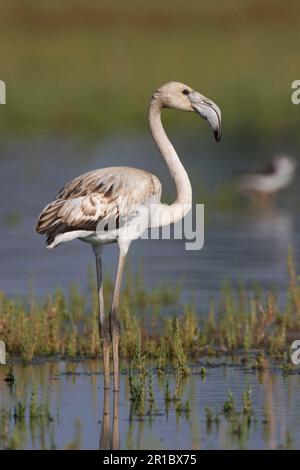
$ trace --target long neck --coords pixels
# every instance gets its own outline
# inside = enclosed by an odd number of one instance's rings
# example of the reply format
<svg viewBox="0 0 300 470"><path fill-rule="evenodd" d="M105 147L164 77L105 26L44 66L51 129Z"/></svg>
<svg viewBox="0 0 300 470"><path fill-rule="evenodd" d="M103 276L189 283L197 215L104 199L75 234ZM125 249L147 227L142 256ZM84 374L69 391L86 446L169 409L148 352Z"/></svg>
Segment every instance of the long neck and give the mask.
<svg viewBox="0 0 300 470"><path fill-rule="evenodd" d="M158 99L153 98L150 104L149 111L149 122L152 135L155 142L158 147L163 158L169 170L171 176L175 183L177 196L175 201L170 205L162 205L160 221L159 225L164 225L170 223L174 223L181 219L188 213L191 208L192 202L192 187L188 175L177 154L173 146L167 136L162 125L161 118L161 104Z"/></svg>

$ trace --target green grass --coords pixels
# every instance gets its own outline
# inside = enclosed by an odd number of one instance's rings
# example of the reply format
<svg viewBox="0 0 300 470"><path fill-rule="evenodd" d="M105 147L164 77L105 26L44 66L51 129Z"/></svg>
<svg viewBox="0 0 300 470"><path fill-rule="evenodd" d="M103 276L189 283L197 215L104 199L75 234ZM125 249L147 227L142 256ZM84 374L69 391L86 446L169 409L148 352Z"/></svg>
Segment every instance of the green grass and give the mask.
<svg viewBox="0 0 300 470"><path fill-rule="evenodd" d="M203 356L215 356L243 351L244 362L249 362L249 352L258 351L251 364L253 369L263 370L267 364L265 353L275 358L285 358L290 346L289 335L300 331L300 280L296 273L291 252L288 261L289 284L286 296L286 303L283 308L279 306L276 292L263 292L260 288L250 291L242 285L235 287L228 282L224 283L220 291L219 302L214 301L208 311L199 313L193 303L182 306L180 302L180 292L178 288L172 289L167 285L163 285L149 293L145 290L140 272L135 276L128 272L121 299L120 308L121 334L120 351L123 358L133 359L133 369L138 369L145 379L145 360L154 359L159 374L164 376L167 367L171 364L178 378L183 379L190 373L188 362ZM0 293L0 338L5 341L9 357L18 356L25 362L30 362L36 357L95 358L101 355L99 342L97 292L95 284L91 282L89 295L94 300L91 307L86 307L86 299L74 285L67 296L60 290L44 299L36 299L30 293L30 298L24 300L8 298L4 293ZM112 296L112 283L108 279L105 283L105 297L107 301ZM204 378L206 370L202 367L201 373Z"/></svg>
<svg viewBox="0 0 300 470"><path fill-rule="evenodd" d="M107 132L146 129L146 109L151 92L159 85L170 80L179 80L187 83L206 94L217 102L223 111L225 135L238 137L274 138L295 133L294 139L298 139L300 119L299 110L291 104L291 82L298 78L297 49L300 37L299 19L300 3L294 0L286 4L279 0L260 2L256 0L232 0L222 3L218 0L207 2L195 0L150 1L132 0L128 2L103 0L86 2L82 0L49 2L33 0L1 0L0 37L1 79L7 82L7 105L1 107L0 120L1 134L19 135L57 133L94 136ZM205 132L196 117L168 112L168 124L187 130L192 126Z"/></svg>

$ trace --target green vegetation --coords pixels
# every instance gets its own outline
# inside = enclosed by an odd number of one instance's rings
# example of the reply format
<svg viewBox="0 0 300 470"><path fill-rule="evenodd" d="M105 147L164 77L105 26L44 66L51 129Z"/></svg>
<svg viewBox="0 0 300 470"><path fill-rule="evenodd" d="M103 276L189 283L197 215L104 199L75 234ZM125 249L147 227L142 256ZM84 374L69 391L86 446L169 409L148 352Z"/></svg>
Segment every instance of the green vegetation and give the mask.
<svg viewBox="0 0 300 470"><path fill-rule="evenodd" d="M235 411L235 401L232 393L229 389L228 393L228 397L224 404L223 408L223 412L226 418L227 417L231 417Z"/></svg>
<svg viewBox="0 0 300 470"><path fill-rule="evenodd" d="M130 399L132 404L131 409L131 416L137 415L141 416L145 415L146 411L146 384L145 386L147 371L146 373L145 361L145 357L141 353L141 348L140 343L138 343L131 363L129 375ZM151 396L152 391L148 394Z"/></svg>
<svg viewBox="0 0 300 470"><path fill-rule="evenodd" d="M11 366L10 366L8 371L4 379L5 382L10 386L12 386L15 382L15 376L13 371L13 367Z"/></svg>
<svg viewBox="0 0 300 470"><path fill-rule="evenodd" d="M41 436L44 436L45 432L54 420L50 413L50 406L48 396L38 398L37 387L33 385L29 402L27 399L27 390L20 389L15 385L10 391L10 400L2 400L0 410L0 449L18 449L22 448L22 441L27 438L27 433L29 429L31 437L34 441L37 433Z"/></svg>
<svg viewBox="0 0 300 470"><path fill-rule="evenodd" d="M189 401L184 402L180 401L176 404L176 406L175 411L176 409L176 414L180 416L184 415L188 417L190 413L190 405Z"/></svg>
<svg viewBox="0 0 300 470"><path fill-rule="evenodd" d="M249 385L243 394L243 414L250 417L252 415L253 411L253 405L251 397L251 390Z"/></svg>
<svg viewBox="0 0 300 470"><path fill-rule="evenodd" d="M291 82L298 78L297 49L300 38L299 18L300 8L299 2L292 0L287 4L279 0L269 0L262 2L255 0L231 0L222 3L217 0L207 2L174 0L165 2L132 0L128 2L103 0L86 2L82 0L42 2L37 0L3 0L1 4L0 35L1 79L7 82L7 105L1 107L0 126L2 134L39 134L55 132L76 135L95 135L116 130L128 131L146 128L146 107L151 91L163 82L176 79L186 82L197 88L219 103L224 113L224 133L241 137L276 138L284 135L294 135L297 139L300 119L297 107L291 105ZM169 113L170 124L186 129L192 126L203 129L195 119L175 113Z"/></svg>
<svg viewBox="0 0 300 470"><path fill-rule="evenodd" d="M187 361L193 361L199 357L244 352L243 362L249 362L249 352L259 350L251 361L252 369L262 370L269 364L263 350L274 358L284 358L289 344L288 338L290 333L300 332L300 281L296 273L291 252L288 261L289 284L284 308L279 306L276 292L264 292L259 288L248 290L242 284L235 288L228 281L222 284L219 303L213 301L208 312L200 316L192 302L182 307L180 300L180 289L164 285L149 293L145 289L140 272L135 276L128 273L120 303L120 316L122 331L120 349L122 358L134 359L132 366L145 376L145 360L154 359L159 375L165 375L168 365L172 365L178 380L183 379L190 373ZM98 329L98 311L96 286L91 282L92 307L86 307L86 298L73 286L68 297L59 290L45 300L34 298L31 293L29 300L13 299L7 297L4 293L0 293L0 336L6 343L9 356L20 356L24 362L31 362L35 357L94 358L101 356ZM112 293L112 283L108 279L105 283L105 298L109 299ZM199 373L204 378L207 370L203 366ZM7 382L13 382L13 371L7 377Z"/></svg>
<svg viewBox="0 0 300 470"><path fill-rule="evenodd" d="M252 400L251 399L251 390L249 386L243 393L243 411L239 412L237 409L235 400L231 390L228 390L228 396L224 403L222 410L225 420L230 422L231 425L230 434L234 437L238 438L239 443L242 448L244 443L249 438L248 433L251 422L251 418L254 413ZM219 425L221 413L213 413L212 409L208 407L205 407L206 423L208 434L211 430L214 423L217 427Z"/></svg>

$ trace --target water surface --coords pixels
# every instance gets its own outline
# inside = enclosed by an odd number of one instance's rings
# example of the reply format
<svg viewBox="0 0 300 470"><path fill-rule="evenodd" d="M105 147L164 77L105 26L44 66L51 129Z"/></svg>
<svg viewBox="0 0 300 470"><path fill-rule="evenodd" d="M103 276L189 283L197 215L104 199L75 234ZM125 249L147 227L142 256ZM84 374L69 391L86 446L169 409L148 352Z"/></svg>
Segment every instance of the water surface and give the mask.
<svg viewBox="0 0 300 470"><path fill-rule="evenodd" d="M132 416L130 408L128 376L125 370L121 377L121 388L120 395L104 394L103 385L103 375L99 373L97 361L87 361L71 365L64 362L59 362L15 367L16 385L12 388L8 387L3 380L7 367L0 367L0 410L14 408L16 401L28 402L24 421L16 420L12 417L7 421L2 420L0 443L2 448L9 446L13 441L17 448L28 449L70 448L91 449L107 448L134 449L262 449L299 448L300 440L300 410L299 406L300 386L300 374L298 369L294 375L284 376L281 371L268 370L260 372L227 361L219 360L223 365L208 368L206 379L202 379L199 373L200 367L193 366L191 375L187 380L183 388L182 401L190 403L190 413L177 414L172 403L167 410L164 397L166 380L169 381L171 392L174 391L174 376L169 374L159 379L154 369L154 390L155 400L154 411L148 416ZM50 422L41 418L30 419L29 414L30 395L34 385L38 392L38 403L47 401L51 416ZM232 391L236 404L237 417L226 419L222 413L224 403L228 396L228 390ZM253 405L253 414L250 420L243 416L242 395L250 386ZM208 406L214 415L219 414L218 422L208 423L205 410ZM146 414L149 407L147 403Z"/></svg>
<svg viewBox="0 0 300 470"><path fill-rule="evenodd" d="M91 169L114 165L129 165L147 169L157 174L163 183L165 196L170 200L175 194L166 169L149 136L112 136L86 146L48 138L31 141L2 143L0 163L0 195L2 203L0 209L1 230L0 239L0 288L9 295L26 294L30 283L37 295L44 295L58 286L65 289L75 281L84 292L87 288L87 265L94 262L92 253L87 245L76 240L49 252L45 247L43 237L34 232L35 221L42 208L53 199L60 188L75 176ZM259 282L266 290L276 286L283 295L287 284L286 261L288 246L293 245L299 261L300 221L297 208L298 188L297 181L280 196L278 207L272 214L218 213L208 206L204 209L209 216L205 228L205 245L201 251L186 251L184 240L138 240L132 246L130 253L133 270L142 263L146 287L152 288L163 280L182 281L184 299L189 299L193 290L199 307L205 310L210 297L218 293L221 282L226 278L235 281L244 280L250 288L253 282ZM273 149L261 147L248 150L224 143L220 147L213 142L205 147L195 140L195 135L192 140L187 137L175 139L175 144L190 175L195 196L203 184L211 193L222 185L233 180L237 173L259 167L272 156ZM104 253L104 268L110 275L114 274L116 259L116 246L107 246Z"/></svg>

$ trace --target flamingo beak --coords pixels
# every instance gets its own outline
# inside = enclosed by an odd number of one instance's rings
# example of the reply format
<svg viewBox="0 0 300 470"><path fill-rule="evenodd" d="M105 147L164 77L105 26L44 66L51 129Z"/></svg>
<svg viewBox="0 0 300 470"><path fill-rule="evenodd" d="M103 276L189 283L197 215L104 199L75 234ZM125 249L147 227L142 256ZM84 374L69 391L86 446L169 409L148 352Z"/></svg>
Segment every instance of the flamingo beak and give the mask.
<svg viewBox="0 0 300 470"><path fill-rule="evenodd" d="M193 91L188 95L192 107L194 111L200 115L203 119L207 120L213 130L216 141L219 142L221 139L221 112L218 106L212 101L197 92Z"/></svg>

